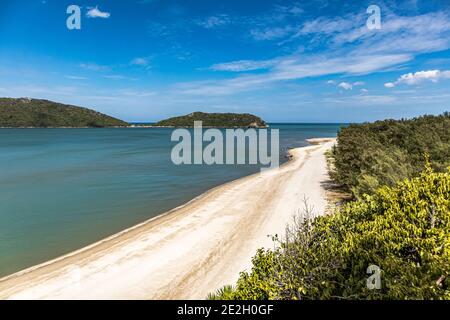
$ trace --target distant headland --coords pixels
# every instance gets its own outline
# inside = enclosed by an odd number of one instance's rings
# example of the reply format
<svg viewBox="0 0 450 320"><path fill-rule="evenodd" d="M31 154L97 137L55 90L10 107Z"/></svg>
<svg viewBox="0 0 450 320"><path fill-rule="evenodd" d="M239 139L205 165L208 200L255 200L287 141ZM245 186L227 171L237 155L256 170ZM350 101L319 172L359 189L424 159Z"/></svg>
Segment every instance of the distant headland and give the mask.
<svg viewBox="0 0 450 320"><path fill-rule="evenodd" d="M127 127L131 125L126 122L87 108L63 104L46 100L26 98L0 98L0 127L9 128L62 128L66 127L73 128L91 127L92 128L115 127Z"/></svg>

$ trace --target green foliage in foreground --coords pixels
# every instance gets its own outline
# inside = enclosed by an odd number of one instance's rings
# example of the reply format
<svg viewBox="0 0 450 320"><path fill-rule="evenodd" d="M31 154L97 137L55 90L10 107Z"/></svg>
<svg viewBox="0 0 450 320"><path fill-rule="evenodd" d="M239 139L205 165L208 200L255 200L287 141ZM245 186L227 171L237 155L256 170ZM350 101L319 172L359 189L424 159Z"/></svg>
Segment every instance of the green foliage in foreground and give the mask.
<svg viewBox="0 0 450 320"><path fill-rule="evenodd" d="M428 167L419 177L404 181L393 187L381 187L375 194L345 205L336 214L297 222L289 228L285 240L276 240L280 245L277 250L259 250L253 260L253 266L250 273L242 272L235 288L228 287L216 294L210 294L209 299L411 299L450 299L450 173L435 173ZM366 285L368 266L373 264L381 268L381 289L369 290Z"/></svg>
<svg viewBox="0 0 450 320"><path fill-rule="evenodd" d="M237 127L241 128L250 127L266 127L267 125L262 119L251 114L225 113L211 113L195 112L188 115L170 118L156 123L155 126L185 127L194 127L194 121L203 121L202 125L205 127L232 128Z"/></svg>
<svg viewBox="0 0 450 320"><path fill-rule="evenodd" d="M408 178L416 177L424 168L423 154L428 152L432 166L435 171L444 172L450 164L450 113L445 113L440 116L425 116L407 120L387 120L361 124L353 124L346 128L342 128L338 135L338 144L333 150L331 158L335 169L331 174L333 179L347 188L357 197L361 197L365 193L372 194L380 187L386 185L393 186L398 181Z"/></svg>
<svg viewBox="0 0 450 320"><path fill-rule="evenodd" d="M0 98L0 127L36 127L40 128L51 127L113 127L130 126L125 122L92 110L80 107L62 104L46 100L22 98L18 99L6 98Z"/></svg>

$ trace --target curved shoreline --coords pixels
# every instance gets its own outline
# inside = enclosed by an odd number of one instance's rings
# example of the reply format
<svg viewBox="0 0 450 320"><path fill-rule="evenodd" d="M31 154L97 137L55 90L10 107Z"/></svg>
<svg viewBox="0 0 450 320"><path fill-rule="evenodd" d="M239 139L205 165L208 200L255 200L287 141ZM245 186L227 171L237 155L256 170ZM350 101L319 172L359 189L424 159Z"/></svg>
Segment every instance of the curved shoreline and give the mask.
<svg viewBox="0 0 450 320"><path fill-rule="evenodd" d="M325 169L323 152L333 144L334 139L323 139L316 145L290 150L293 158L278 169L250 175L213 188L200 195L183 205L76 251L0 279L0 298L37 299L57 298L68 299L98 298L107 299L140 299L157 298L180 299L202 298L222 285L234 282L240 272L250 265L250 260L259 246L270 246L271 242L264 239L266 234L281 233L289 219L299 208L291 189L284 184L295 186L298 177L306 174L306 178L314 180L315 193L322 177L315 177L301 169L308 163L323 175ZM324 202L323 195L313 195L318 198L313 201L319 215ZM277 217L278 210L283 211L282 217ZM314 160L322 162L317 166Z"/></svg>
<svg viewBox="0 0 450 320"><path fill-rule="evenodd" d="M72 251L52 259L18 271L0 278L0 286L4 280L5 281L28 273L71 257L77 254L80 254L104 243L115 239L138 228L148 225L156 220L161 219L191 204L192 202L199 201L218 188L222 188L239 180L245 179L260 174L257 172L218 185L207 190L188 201L180 205L158 215L117 232L102 239L94 242L81 248ZM288 164L293 160L291 150L295 149L291 149L286 153L290 156L287 161L281 164L280 168ZM322 140L322 138L305 139L313 145L314 145L316 139ZM323 138L327 140L332 138Z"/></svg>

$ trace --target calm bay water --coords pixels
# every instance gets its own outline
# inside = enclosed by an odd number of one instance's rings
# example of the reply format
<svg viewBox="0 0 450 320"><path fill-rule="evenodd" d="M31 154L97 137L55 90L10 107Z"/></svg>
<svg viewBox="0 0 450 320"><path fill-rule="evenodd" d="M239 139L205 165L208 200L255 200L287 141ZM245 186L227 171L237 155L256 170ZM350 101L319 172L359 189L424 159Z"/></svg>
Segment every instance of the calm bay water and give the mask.
<svg viewBox="0 0 450 320"><path fill-rule="evenodd" d="M162 213L186 202L210 188L258 171L259 167L250 165L174 166L170 160L171 147L175 144L170 142L171 129L147 128L128 129L0 129L0 277L48 260L77 249ZM285 148L307 146L306 138L335 136L340 126L336 124L272 124L271 128L280 128L280 142L282 162Z"/></svg>

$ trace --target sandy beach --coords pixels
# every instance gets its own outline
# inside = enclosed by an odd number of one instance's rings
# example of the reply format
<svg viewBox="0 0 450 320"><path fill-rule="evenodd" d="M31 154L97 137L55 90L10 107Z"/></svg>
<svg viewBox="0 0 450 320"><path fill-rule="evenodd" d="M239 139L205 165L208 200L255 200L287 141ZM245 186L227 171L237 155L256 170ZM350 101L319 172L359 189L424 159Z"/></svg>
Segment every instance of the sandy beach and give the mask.
<svg viewBox="0 0 450 320"><path fill-rule="evenodd" d="M272 248L273 244L269 235L283 235L286 224L291 222L293 216L303 212L305 199L315 215L323 214L327 205L326 196L322 184L328 179L324 152L332 146L336 139L314 139L311 146L291 150L292 159L278 169L266 171L236 180L212 189L181 207L175 209L75 252L9 276L0 280L0 299L205 299L208 293L228 284L234 284L241 271L250 269L251 258L259 247Z"/></svg>

